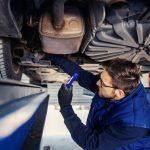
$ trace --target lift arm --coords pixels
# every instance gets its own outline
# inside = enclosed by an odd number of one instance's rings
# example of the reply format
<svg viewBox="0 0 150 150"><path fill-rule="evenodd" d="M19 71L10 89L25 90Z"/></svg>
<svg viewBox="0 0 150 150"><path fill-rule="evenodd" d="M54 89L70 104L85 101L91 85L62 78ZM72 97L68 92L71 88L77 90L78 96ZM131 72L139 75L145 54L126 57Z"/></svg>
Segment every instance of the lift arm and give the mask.
<svg viewBox="0 0 150 150"><path fill-rule="evenodd" d="M40 142L44 125L45 118L47 110L48 103L49 97L47 94L45 89L41 87L14 81L10 80L0 80L0 149L6 149L4 150L12 149L12 148L16 150L25 149L39 149Z"/></svg>

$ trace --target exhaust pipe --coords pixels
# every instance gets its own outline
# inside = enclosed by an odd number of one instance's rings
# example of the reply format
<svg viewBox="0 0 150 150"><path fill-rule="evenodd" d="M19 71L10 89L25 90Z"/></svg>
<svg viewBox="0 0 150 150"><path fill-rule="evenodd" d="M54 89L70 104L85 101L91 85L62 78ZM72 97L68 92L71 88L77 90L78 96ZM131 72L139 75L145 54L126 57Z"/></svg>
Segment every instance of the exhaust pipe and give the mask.
<svg viewBox="0 0 150 150"><path fill-rule="evenodd" d="M61 30L64 24L64 18L63 20L64 16L64 3L68 0L55 0L53 1L52 14L52 21L53 27L57 30Z"/></svg>

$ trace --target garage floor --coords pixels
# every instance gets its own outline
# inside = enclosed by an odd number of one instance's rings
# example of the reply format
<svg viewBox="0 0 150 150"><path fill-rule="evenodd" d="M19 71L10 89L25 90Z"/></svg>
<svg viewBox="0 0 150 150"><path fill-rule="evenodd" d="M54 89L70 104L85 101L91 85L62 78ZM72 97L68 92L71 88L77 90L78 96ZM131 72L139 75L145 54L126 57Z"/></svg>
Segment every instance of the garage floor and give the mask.
<svg viewBox="0 0 150 150"><path fill-rule="evenodd" d="M49 84L48 87L48 93L50 94L50 98L49 103L48 110L46 118L45 126L44 128L43 135L41 143L40 150L81 150L81 149L71 138L70 134L67 129L63 121L63 117L61 115L59 111L59 107L57 101L57 94L61 84ZM83 122L84 124L86 121L86 119L88 114L91 96L89 95L92 93L89 93L82 88L76 83L75 85L74 83L74 87L73 96L74 94L73 101L74 105L73 106L74 110Z"/></svg>
<svg viewBox="0 0 150 150"><path fill-rule="evenodd" d="M77 144L72 140L70 135L66 127L63 122L63 119L57 108L56 109L54 105L49 105L48 109L48 113L46 119L45 126L43 134L43 137L41 143L41 150L45 150L47 148L43 148L50 146L50 150L81 150L81 148L77 146ZM80 110L78 108L74 109L76 113L77 113L80 118L82 118L83 122L85 122L88 112L88 110Z"/></svg>

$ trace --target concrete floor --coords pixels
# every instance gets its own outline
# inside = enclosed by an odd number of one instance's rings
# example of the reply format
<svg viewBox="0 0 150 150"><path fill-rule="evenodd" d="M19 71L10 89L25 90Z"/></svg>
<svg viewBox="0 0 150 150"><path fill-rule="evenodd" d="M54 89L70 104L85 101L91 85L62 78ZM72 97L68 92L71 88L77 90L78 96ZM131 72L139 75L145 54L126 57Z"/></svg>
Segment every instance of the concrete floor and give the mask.
<svg viewBox="0 0 150 150"><path fill-rule="evenodd" d="M50 147L50 149L49 150L81 150L81 149L71 138L70 134L67 129L63 121L63 119L59 111L59 109L58 107L53 105L49 105L48 107L48 111L47 113L45 125L43 133L43 135L41 143L40 150L48 150L48 147ZM74 106L74 109L77 114L83 122L84 123L86 122L87 114L88 114L88 110L80 109L80 106Z"/></svg>

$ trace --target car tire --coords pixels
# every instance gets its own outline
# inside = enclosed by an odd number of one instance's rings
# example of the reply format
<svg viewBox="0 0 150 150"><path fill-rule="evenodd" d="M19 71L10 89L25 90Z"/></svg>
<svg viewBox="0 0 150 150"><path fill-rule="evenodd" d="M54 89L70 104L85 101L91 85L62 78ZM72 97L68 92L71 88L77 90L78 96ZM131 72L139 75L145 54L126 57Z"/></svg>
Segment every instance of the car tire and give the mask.
<svg viewBox="0 0 150 150"><path fill-rule="evenodd" d="M11 49L11 40L8 38L0 38L0 77L3 79L8 79L21 80L22 74L22 70L20 66L16 63L13 62L12 54Z"/></svg>

